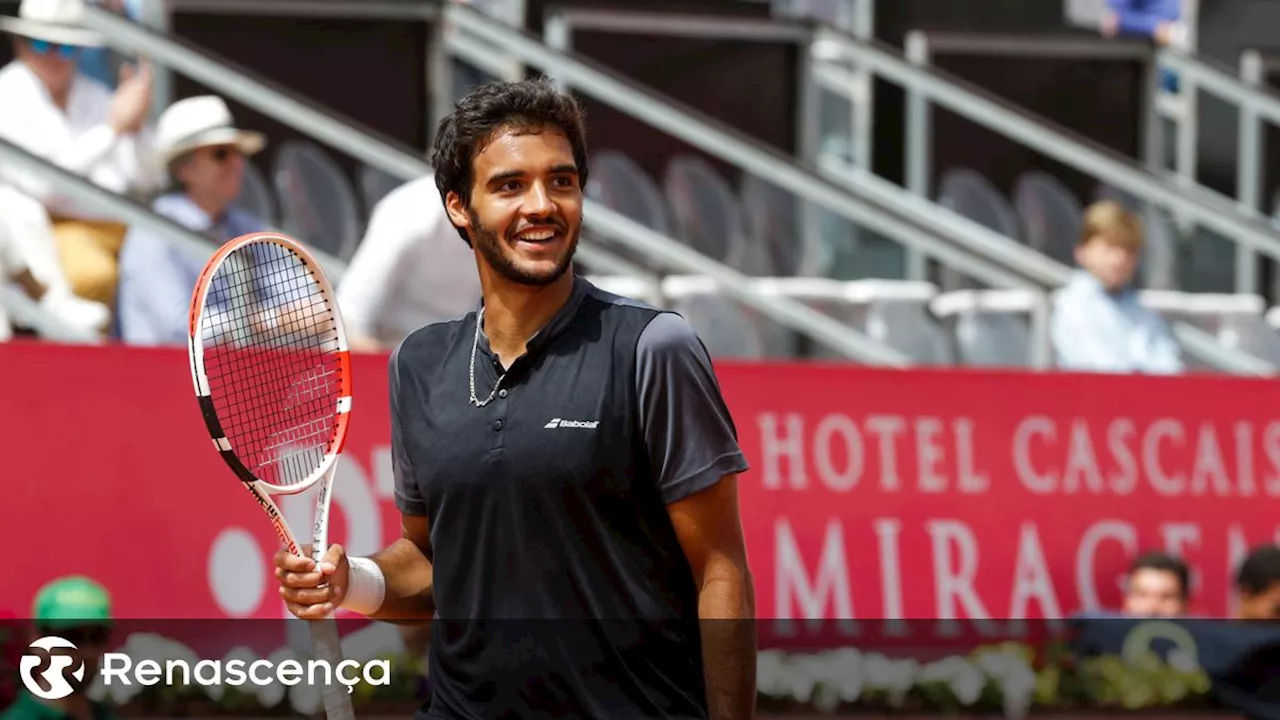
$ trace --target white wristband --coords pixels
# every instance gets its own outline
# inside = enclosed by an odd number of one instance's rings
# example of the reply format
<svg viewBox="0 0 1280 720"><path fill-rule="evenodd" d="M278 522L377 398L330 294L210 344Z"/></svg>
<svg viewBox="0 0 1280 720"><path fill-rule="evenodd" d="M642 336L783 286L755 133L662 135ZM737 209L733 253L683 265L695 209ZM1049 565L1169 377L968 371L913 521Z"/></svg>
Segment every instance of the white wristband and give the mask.
<svg viewBox="0 0 1280 720"><path fill-rule="evenodd" d="M380 567L373 560L363 557L348 557L349 575L347 592L339 607L367 616L376 613L383 603L385 595L385 579Z"/></svg>

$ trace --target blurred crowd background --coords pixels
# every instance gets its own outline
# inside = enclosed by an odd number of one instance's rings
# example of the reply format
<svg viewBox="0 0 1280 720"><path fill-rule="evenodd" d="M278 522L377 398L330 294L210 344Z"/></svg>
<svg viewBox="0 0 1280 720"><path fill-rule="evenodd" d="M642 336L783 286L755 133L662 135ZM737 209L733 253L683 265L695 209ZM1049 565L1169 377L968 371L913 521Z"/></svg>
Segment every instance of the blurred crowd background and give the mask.
<svg viewBox="0 0 1280 720"><path fill-rule="evenodd" d="M747 277L757 304L657 256L614 222L589 224L589 241L600 250L578 268L617 291L678 308L698 325L718 357L754 359L837 358L858 362L1177 374L1189 371L1259 373L1280 362L1273 265L1280 238L1270 223L1267 119L1280 119L1280 107L1265 89L1268 56L1229 1L1204 9L1189 0L1057 0L1030 8L992 0L945 8L905 3L882 8L866 0L700 0L695 4L591 3L579 8L513 0L466 3L232 2L105 0L95 6L154 32L198 45L197 55L337 114L344 141L321 140L288 112L262 111L276 96L226 96L130 47L147 37L110 40L80 21L81 1L6 2L11 58L0 77L0 140L214 241L269 227L303 239L333 262L357 349L388 349L414 327L468 310L479 294L466 247L454 241L427 174L409 178L385 153L351 153L347 140L423 155L436 119L460 93L488 80L539 71L522 58L485 55L486 33L431 27L445 7L466 5L478 19L520 29L639 84L620 100L583 86L593 131L592 201ZM71 335L141 345L182 345L184 304L205 250L112 211L24 163L0 163L0 257L9 286L0 336L51 335L49 321ZM800 301L840 320L870 342L854 355L768 309L778 299ZM1197 55L1200 17L1210 20L1215 56ZM661 121L639 119L628 103L657 99ZM718 150L700 123L751 151ZM916 68L883 70L895 45ZM803 189L770 167L804 168ZM824 196L814 182L835 185L847 195ZM1240 86L1222 95L1215 73ZM1237 132L1237 148L1224 148L1221 135ZM1229 101L1239 123L1219 117Z"/></svg>
<svg viewBox="0 0 1280 720"><path fill-rule="evenodd" d="M800 191L748 157L727 157L663 123L648 127L610 98L584 97L593 119L593 201L749 277L789 280L768 285L768 294L796 298L839 318L902 361L918 364L1048 368L1174 374L1188 370L1253 371L1280 361L1270 262L1280 243L1270 226L1265 155L1268 112L1239 99L1240 128L1222 122L1205 73L1220 72L1247 86L1232 65L1195 55L1199 3L1128 0L1037 4L1035 10L993 1L946 9L908 4L881 8L862 0L731 0L685 4L590 3L584 12L512 0L462 4L607 67L671 101L677 124L685 110L746 142L769 163L792 161L876 207L871 212ZM478 294L466 250L453 241L428 177L408 178L307 135L293 120L202 86L79 22L79 2L7 2L11 58L0 79L5 108L0 139L215 241L265 227L290 232L341 264L343 307L362 349L386 349L415 326L467 310ZM479 82L537 70L515 58L476 64L475 44L453 51L447 33L409 20L439 16L441 3L393 2L370 9L337 0L256 4L106 0L96 6L155 32L189 40L285 92L336 110L344 120L421 156L442 107ZM70 332L133 344L182 344L182 312L202 252L127 219L25 167L4 162L0 254L7 280L42 316ZM598 264L585 257L580 270L621 291L678 307L701 326L717 356L758 359L839 356L825 343L671 265L626 272L651 255L627 242ZM1008 105L993 120L941 103L932 111L914 81L893 87L850 41L900 46L923 71L962 91L964 108L997 96ZM1266 47L1247 47L1249 23L1237 21L1231 47L1266 67ZM1219 146L1223 127L1259 135L1233 159ZM41 334L41 323L10 316L0 317L0 335ZM653 18L669 9L693 19L678 33ZM1006 129L1012 119L1040 126L1031 144ZM593 240L608 250L617 232L592 225ZM1175 336L1180 323L1196 335L1190 352ZM837 35L797 40L816 24ZM738 23L710 27L707 12ZM928 202L928 212L911 217L913 200ZM1141 173L1138 186L1113 173Z"/></svg>

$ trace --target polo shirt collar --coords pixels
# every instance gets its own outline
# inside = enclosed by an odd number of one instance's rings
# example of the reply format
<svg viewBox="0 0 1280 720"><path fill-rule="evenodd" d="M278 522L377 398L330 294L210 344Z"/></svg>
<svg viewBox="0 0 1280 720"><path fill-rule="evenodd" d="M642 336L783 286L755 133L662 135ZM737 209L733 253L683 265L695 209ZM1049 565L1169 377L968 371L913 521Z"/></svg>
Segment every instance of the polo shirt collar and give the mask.
<svg viewBox="0 0 1280 720"><path fill-rule="evenodd" d="M560 309L545 326L534 334L526 343L526 356L535 354L543 349L564 332L572 323L589 291L593 286L581 276L574 274L574 281L570 296ZM480 348L487 354L492 355L488 337L481 326L480 331ZM477 317L483 306L483 298L477 306Z"/></svg>

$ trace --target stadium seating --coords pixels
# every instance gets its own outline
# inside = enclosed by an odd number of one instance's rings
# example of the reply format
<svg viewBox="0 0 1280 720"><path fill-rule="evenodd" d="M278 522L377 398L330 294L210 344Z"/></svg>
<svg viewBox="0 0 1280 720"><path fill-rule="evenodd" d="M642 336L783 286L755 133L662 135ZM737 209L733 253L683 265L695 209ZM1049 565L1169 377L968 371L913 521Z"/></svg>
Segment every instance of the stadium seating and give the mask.
<svg viewBox="0 0 1280 720"><path fill-rule="evenodd" d="M353 188L346 175L330 156L312 142L289 139L276 150L273 160L273 177L281 209L281 230L307 242L318 249L344 260L351 258L359 243L363 229L362 214Z"/></svg>
<svg viewBox="0 0 1280 720"><path fill-rule="evenodd" d="M751 173L730 171L691 151L674 155L652 176L621 147L595 149L588 198L756 279L759 292L783 294L818 307L923 364L1031 367L1042 354L1031 318L1049 299L1044 293L988 290L943 267L932 284L904 280L901 246ZM1068 266L1072 265L1082 206L1095 199L1114 198L1143 214L1148 241L1142 274L1145 300L1167 317L1193 323L1225 345L1280 363L1280 312L1264 313L1262 297L1229 294L1235 245L1200 227L1188 243L1179 243L1174 219L1102 181L1089 199L1077 197L1057 176L1038 168L1028 168L1004 191L974 167L944 167L932 198L942 206ZM350 259L358 245L374 205L400 183L383 171L361 164L351 178L324 147L294 138L277 145L267 176L250 164L240 199L244 208L338 259ZM707 331L713 352L729 357L826 358L833 356L725 294L709 277L668 276L655 287L645 279L592 275L618 292L683 310ZM778 16L806 16L817 22L846 23L847 13L828 13L835 3L774 2ZM831 133L820 139L828 154L850 155L848 138Z"/></svg>

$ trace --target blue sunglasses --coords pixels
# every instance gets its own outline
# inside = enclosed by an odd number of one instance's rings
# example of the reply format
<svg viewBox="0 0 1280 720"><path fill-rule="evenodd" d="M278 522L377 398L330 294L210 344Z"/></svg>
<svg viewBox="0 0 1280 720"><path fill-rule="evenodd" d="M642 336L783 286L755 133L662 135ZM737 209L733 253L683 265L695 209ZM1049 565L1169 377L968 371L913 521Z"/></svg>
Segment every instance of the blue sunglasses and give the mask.
<svg viewBox="0 0 1280 720"><path fill-rule="evenodd" d="M47 55L55 51L60 57L69 59L75 56L80 48L70 45L52 43L44 40L34 40L30 40L30 45L33 51L41 55Z"/></svg>

